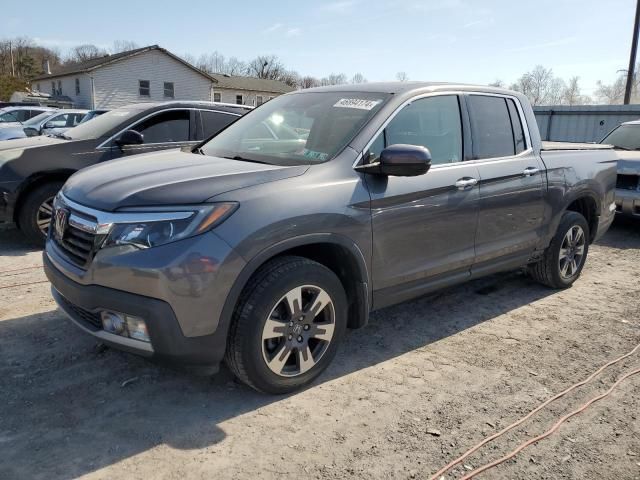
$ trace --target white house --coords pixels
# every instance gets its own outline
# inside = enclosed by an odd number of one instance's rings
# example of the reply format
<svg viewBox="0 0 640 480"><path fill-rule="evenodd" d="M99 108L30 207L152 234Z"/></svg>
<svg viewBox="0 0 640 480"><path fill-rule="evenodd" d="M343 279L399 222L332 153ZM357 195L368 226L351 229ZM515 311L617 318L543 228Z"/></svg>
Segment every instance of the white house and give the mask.
<svg viewBox="0 0 640 480"><path fill-rule="evenodd" d="M133 50L96 58L77 64L64 66L52 73L37 77L32 80L32 89L59 97L70 97L75 108L114 108L132 103L175 100L191 100L212 101L250 105L258 105L276 96L294 90L283 82L247 77L233 77L225 75L210 75L200 70L163 48L154 45Z"/></svg>

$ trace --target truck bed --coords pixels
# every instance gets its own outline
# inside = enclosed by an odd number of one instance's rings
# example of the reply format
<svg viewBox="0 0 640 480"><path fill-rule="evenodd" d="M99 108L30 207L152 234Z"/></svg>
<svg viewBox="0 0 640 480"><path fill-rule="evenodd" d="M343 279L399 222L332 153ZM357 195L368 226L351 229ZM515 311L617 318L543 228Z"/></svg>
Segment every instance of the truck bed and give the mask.
<svg viewBox="0 0 640 480"><path fill-rule="evenodd" d="M587 143L559 142L553 141L542 141L541 151L566 150L605 150L612 149L612 146L603 144Z"/></svg>

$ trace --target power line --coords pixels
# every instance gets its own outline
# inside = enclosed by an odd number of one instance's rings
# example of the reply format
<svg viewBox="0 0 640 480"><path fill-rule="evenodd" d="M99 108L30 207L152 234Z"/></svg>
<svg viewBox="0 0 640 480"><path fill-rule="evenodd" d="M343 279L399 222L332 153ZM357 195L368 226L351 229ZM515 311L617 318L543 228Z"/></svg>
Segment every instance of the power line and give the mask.
<svg viewBox="0 0 640 480"><path fill-rule="evenodd" d="M628 70L627 73L627 77L624 100L625 105L630 103L632 89L634 76L634 72L636 59L640 18L640 0L637 1L637 2L633 36Z"/></svg>

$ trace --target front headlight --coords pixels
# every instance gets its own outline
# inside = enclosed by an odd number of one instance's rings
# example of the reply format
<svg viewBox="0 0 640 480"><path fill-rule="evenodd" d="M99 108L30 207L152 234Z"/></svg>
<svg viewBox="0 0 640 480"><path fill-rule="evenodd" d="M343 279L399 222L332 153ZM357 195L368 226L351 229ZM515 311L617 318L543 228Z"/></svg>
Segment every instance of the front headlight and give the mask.
<svg viewBox="0 0 640 480"><path fill-rule="evenodd" d="M192 207L169 207L137 209L122 210L116 214L117 219L109 228L101 248L129 245L141 248L149 248L176 241L205 232L218 225L231 215L237 209L238 204L234 202L224 202Z"/></svg>

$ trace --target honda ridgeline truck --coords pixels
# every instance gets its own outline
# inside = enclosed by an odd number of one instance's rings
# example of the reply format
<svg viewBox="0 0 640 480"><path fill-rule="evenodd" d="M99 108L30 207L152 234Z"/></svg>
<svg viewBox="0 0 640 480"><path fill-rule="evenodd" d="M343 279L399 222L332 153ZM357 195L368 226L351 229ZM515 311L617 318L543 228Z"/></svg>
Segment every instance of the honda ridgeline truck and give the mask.
<svg viewBox="0 0 640 480"><path fill-rule="evenodd" d="M370 311L414 298L431 291L496 272L526 267L532 278L552 288L568 288L580 276L591 243L606 232L615 213L616 153L609 146L542 143L531 106L522 94L502 89L451 84L411 83L373 83L308 89L279 96L247 114L193 150L156 152L102 163L73 174L56 197L43 261L56 301L78 326L109 345L152 358L170 360L204 371L214 371L223 360L242 381L263 392L285 393L309 384L329 365L347 328L365 327Z"/></svg>

